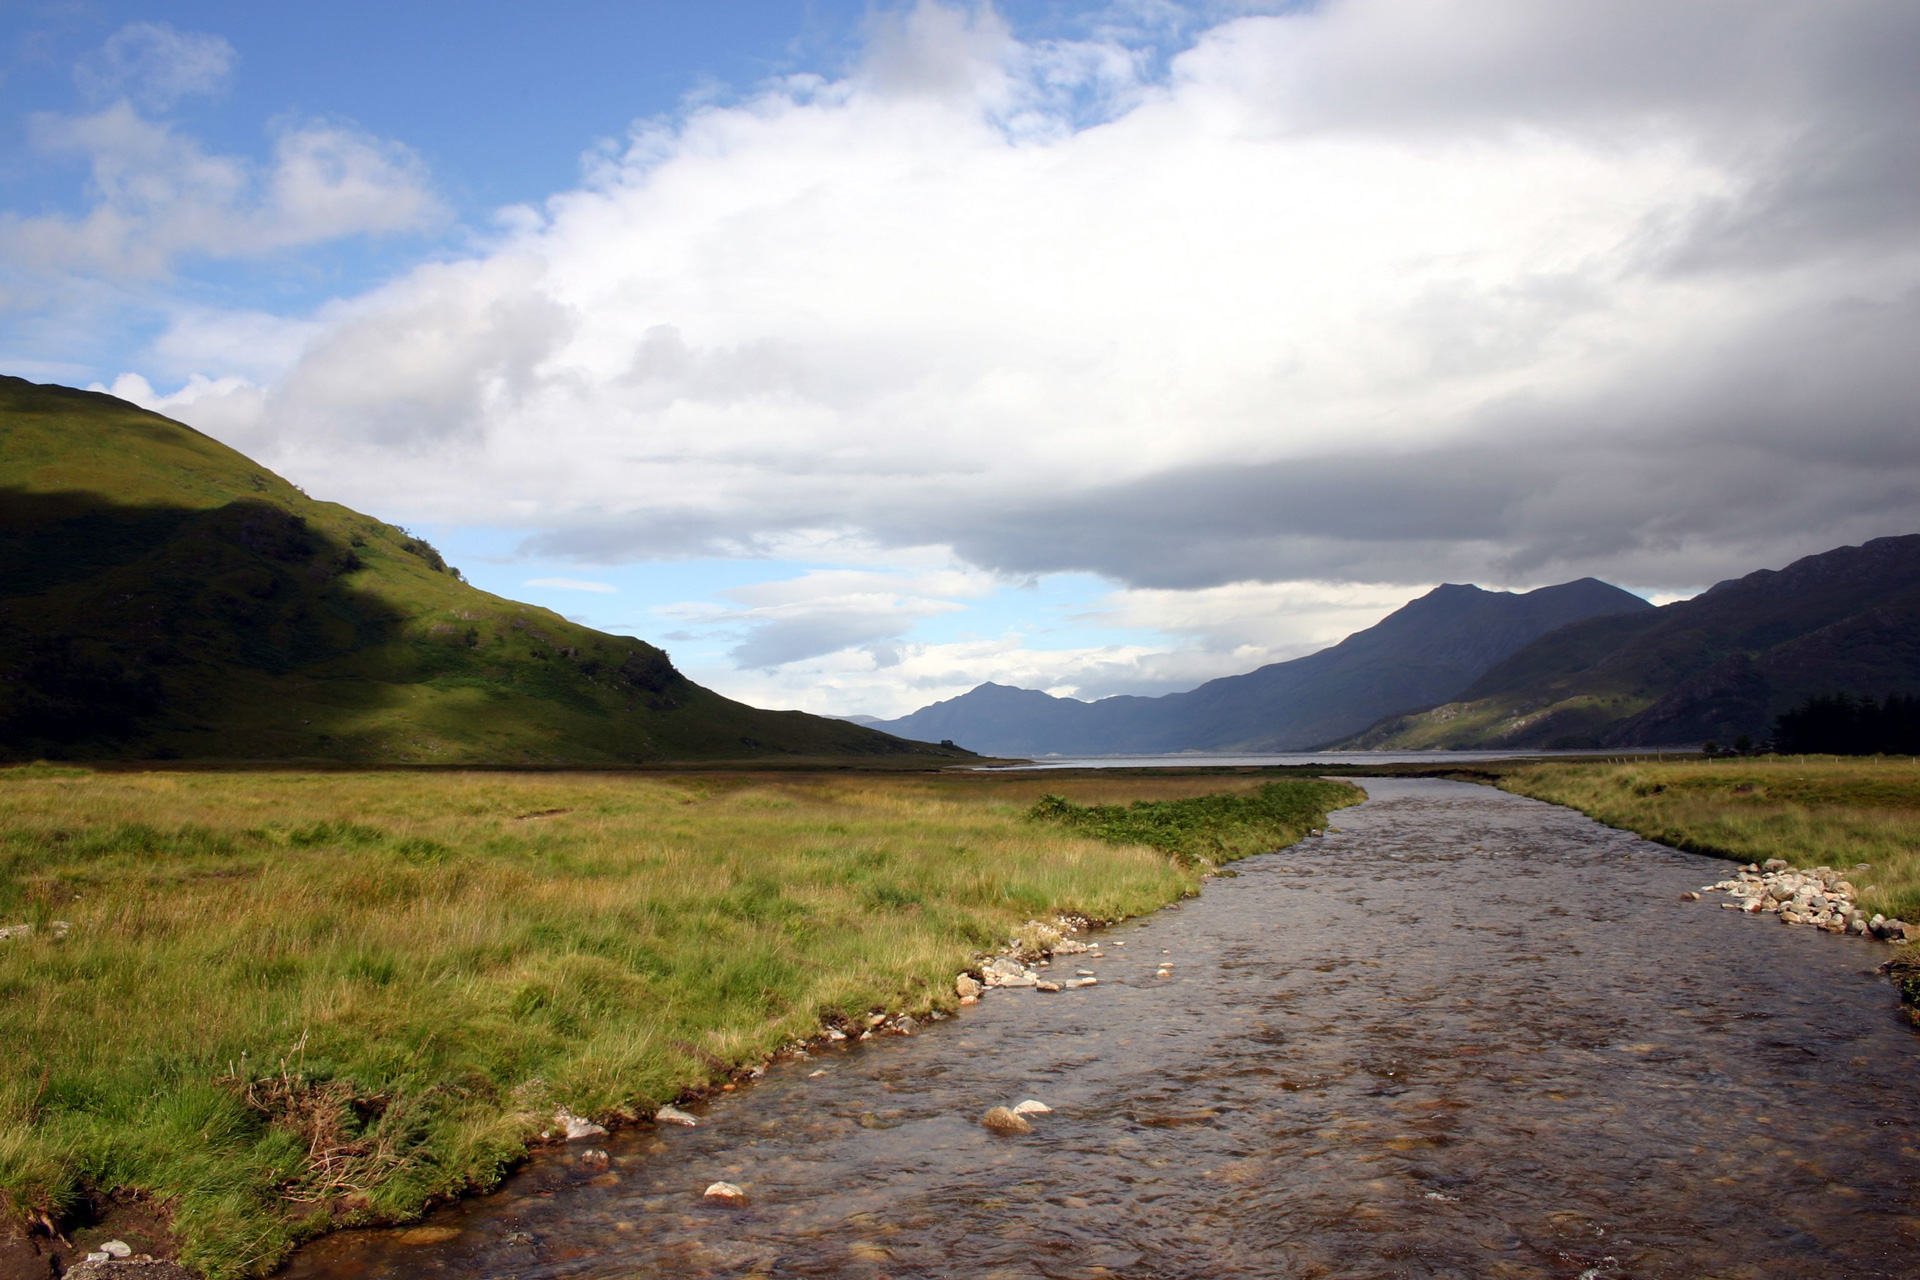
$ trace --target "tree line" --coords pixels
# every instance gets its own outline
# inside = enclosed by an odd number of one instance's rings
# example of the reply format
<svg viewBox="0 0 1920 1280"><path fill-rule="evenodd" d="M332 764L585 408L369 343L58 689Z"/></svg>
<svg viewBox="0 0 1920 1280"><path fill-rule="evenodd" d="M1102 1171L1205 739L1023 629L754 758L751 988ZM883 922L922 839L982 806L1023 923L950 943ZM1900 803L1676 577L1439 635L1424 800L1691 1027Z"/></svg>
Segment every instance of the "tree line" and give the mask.
<svg viewBox="0 0 1920 1280"><path fill-rule="evenodd" d="M1888 695L1880 702L1867 695L1855 697L1843 692L1812 697L1776 718L1773 749L1783 754L1828 754L1851 755L1888 754L1920 755L1920 696Z"/></svg>

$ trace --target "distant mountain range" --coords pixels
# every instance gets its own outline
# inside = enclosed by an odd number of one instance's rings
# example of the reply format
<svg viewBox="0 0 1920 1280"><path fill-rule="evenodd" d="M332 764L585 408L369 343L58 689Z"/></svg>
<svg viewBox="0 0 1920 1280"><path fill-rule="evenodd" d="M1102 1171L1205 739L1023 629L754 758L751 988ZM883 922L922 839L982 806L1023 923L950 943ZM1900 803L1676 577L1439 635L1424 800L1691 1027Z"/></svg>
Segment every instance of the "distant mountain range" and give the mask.
<svg viewBox="0 0 1920 1280"><path fill-rule="evenodd" d="M1699 596L1655 609L1587 620L1544 636L1488 670L1450 700L1418 714L1392 717L1341 744L1354 747L1401 748L1648 746L1730 742L1743 733L1758 743L1770 733L1774 717L1815 695L1839 692L1874 695L1920 693L1920 535L1883 538L1801 559L1781 570L1761 570L1717 585Z"/></svg>
<svg viewBox="0 0 1920 1280"><path fill-rule="evenodd" d="M837 719L751 708L692 683L654 645L582 627L548 611L491 595L466 584L434 548L403 530L335 504L316 502L262 466L184 425L109 396L0 376L0 758L315 760L443 763L596 764L773 757L962 757L967 753L908 741Z"/></svg>
<svg viewBox="0 0 1920 1280"><path fill-rule="evenodd" d="M1471 585L1442 585L1337 645L1302 658L1207 682L1194 690L1157 697L1122 696L1087 702L990 683L897 719L868 722L889 733L931 741L949 740L977 751L999 755L1088 755L1204 751L1285 751L1315 747L1357 732L1386 716L1412 712L1455 697L1495 665L1542 636L1575 622L1652 614L1650 602L1590 577L1521 594L1486 591Z"/></svg>

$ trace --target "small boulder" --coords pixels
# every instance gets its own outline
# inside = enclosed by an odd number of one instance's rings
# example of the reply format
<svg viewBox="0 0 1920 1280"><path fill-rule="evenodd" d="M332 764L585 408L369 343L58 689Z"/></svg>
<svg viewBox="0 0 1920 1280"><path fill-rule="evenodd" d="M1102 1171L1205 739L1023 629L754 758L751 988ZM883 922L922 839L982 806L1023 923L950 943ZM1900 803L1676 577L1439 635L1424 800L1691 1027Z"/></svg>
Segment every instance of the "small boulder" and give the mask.
<svg viewBox="0 0 1920 1280"><path fill-rule="evenodd" d="M1037 980L1034 984L1035 990L1041 992L1058 992L1063 989L1061 983L1049 980Z"/></svg>
<svg viewBox="0 0 1920 1280"><path fill-rule="evenodd" d="M555 1112L554 1125L563 1131L566 1140L571 1141L606 1135L608 1131L603 1127L589 1120L574 1114L564 1107Z"/></svg>
<svg viewBox="0 0 1920 1280"><path fill-rule="evenodd" d="M723 1181L717 1181L710 1184L703 1193L703 1198L708 1201L732 1207L744 1206L748 1200L746 1193L737 1185Z"/></svg>
<svg viewBox="0 0 1920 1280"><path fill-rule="evenodd" d="M1053 1109L1045 1104L1033 1099L1028 1099L1021 1102L1011 1109L1014 1114L1023 1116L1030 1115L1050 1114Z"/></svg>
<svg viewBox="0 0 1920 1280"><path fill-rule="evenodd" d="M955 986L957 996L963 999L970 997L978 997L984 988L980 982L969 974L962 973L956 977Z"/></svg>
<svg viewBox="0 0 1920 1280"><path fill-rule="evenodd" d="M1007 1135L1027 1134L1032 1132L1032 1126L1025 1117L1004 1106L996 1106L985 1113L982 1123L991 1132Z"/></svg>
<svg viewBox="0 0 1920 1280"><path fill-rule="evenodd" d="M123 1241L115 1239L101 1243L98 1248L113 1258L118 1259L125 1259L132 1256L133 1251L130 1245Z"/></svg>
<svg viewBox="0 0 1920 1280"><path fill-rule="evenodd" d="M689 1127L697 1126L698 1120L696 1116L670 1104L657 1109L653 1117L656 1124L671 1124Z"/></svg>

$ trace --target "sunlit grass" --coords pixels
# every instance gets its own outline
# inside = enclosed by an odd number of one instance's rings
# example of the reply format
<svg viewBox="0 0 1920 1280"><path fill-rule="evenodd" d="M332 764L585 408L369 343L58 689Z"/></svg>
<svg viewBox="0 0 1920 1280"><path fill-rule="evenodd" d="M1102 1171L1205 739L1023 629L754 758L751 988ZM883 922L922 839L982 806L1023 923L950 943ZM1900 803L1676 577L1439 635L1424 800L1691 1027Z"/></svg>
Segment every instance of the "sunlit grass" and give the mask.
<svg viewBox="0 0 1920 1280"><path fill-rule="evenodd" d="M662 777L625 775L96 773L34 766L0 773L0 924L34 923L33 936L0 941L0 1189L16 1214L67 1212L91 1191L137 1187L170 1203L185 1259L215 1277L269 1266L302 1235L343 1219L406 1217L428 1199L491 1183L561 1106L605 1117L647 1109L817 1029L824 1015L948 1004L954 972L1034 915L1062 912L1117 919L1193 892L1203 868L1149 847L1087 838L1021 816L1045 789L1091 804L1251 790L1256 779L819 775ZM1310 803L1269 829L1275 846L1326 820ZM1317 804L1343 797L1311 781L1295 784Z"/></svg>
<svg viewBox="0 0 1920 1280"><path fill-rule="evenodd" d="M1499 785L1508 790L1576 808L1604 822L1680 848L1750 862L1781 858L1798 867L1826 865L1845 870L1868 864L1850 877L1862 889L1861 908L1910 921L1920 921L1920 764L1909 758L1770 757L1686 762L1639 760L1623 764L1547 763L1503 771Z"/></svg>

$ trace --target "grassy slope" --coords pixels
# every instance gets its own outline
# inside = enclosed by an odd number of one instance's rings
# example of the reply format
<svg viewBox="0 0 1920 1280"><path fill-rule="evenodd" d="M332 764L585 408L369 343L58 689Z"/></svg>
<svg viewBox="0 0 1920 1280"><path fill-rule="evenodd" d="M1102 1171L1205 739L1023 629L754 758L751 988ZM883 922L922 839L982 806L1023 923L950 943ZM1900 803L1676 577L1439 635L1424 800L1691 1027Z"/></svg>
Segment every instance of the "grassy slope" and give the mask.
<svg viewBox="0 0 1920 1280"><path fill-rule="evenodd" d="M296 759L450 763L605 763L782 755L958 755L825 718L752 709L688 682L654 646L577 626L550 612L488 595L458 580L433 551L398 528L306 495L238 453L184 426L110 397L0 377L0 757Z"/></svg>
<svg viewBox="0 0 1920 1280"><path fill-rule="evenodd" d="M824 1014L949 1002L953 974L1030 916L1059 910L1115 919L1192 892L1206 864L1025 819L1044 789L1093 805L1256 789L1261 778L1004 776L127 773L30 766L0 773L0 921L36 923L34 936L0 941L0 1185L16 1214L72 1210L91 1190L141 1188L168 1205L187 1260L214 1277L260 1270L302 1235L356 1217L406 1217L428 1199L493 1181L560 1106L603 1116L661 1102L818 1027ZM1303 779L1262 794L1254 812L1203 804L1185 824L1156 809L1147 837L1191 855L1280 846L1359 792Z"/></svg>
<svg viewBox="0 0 1920 1280"><path fill-rule="evenodd" d="M1650 612L1579 621L1525 648L1487 672L1457 700L1426 711L1382 722L1343 745L1364 749L1432 749L1506 746L1518 742L1540 745L1562 738L1586 738L1654 704L1662 690L1658 682L1632 664L1603 665L1602 660L1651 628L1657 617Z"/></svg>
<svg viewBox="0 0 1920 1280"><path fill-rule="evenodd" d="M1826 865L1845 870L1864 862L1871 868L1851 878L1864 889L1860 907L1909 921L1920 921L1920 765L1906 758L1852 759L1782 757L1715 761L1636 761L1625 764L1546 763L1499 770L1501 788L1574 808L1606 823L1676 847L1747 862L1779 857L1799 867Z"/></svg>

